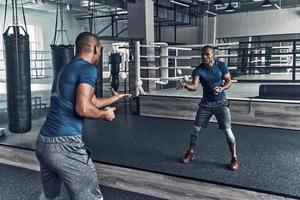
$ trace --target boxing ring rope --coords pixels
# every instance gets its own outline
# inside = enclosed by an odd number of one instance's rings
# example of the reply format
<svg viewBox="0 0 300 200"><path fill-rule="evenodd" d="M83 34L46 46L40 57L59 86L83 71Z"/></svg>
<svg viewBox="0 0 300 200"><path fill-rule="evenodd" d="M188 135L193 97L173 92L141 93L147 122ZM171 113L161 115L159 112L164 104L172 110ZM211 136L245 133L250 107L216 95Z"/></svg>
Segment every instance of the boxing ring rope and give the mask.
<svg viewBox="0 0 300 200"><path fill-rule="evenodd" d="M226 43L210 44L201 44L185 45L177 45L174 47L190 48L201 48L208 45L215 47L221 48L219 47L225 47L227 48L232 46L239 45L239 42L232 42L230 43ZM174 46L169 46L172 47Z"/></svg>

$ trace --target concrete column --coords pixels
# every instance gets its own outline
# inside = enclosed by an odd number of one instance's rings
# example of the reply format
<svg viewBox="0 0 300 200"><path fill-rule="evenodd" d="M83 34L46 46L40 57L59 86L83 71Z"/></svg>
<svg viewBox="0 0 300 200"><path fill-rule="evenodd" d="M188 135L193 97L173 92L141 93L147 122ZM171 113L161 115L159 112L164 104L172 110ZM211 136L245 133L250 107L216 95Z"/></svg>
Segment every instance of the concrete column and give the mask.
<svg viewBox="0 0 300 200"><path fill-rule="evenodd" d="M217 18L215 17L213 17L203 16L200 25L200 43L205 44L213 44L215 43L216 35L216 22Z"/></svg>
<svg viewBox="0 0 300 200"><path fill-rule="evenodd" d="M154 4L153 0L136 0L135 3L128 2L128 37L132 40L139 40L143 44L149 44L154 42ZM135 95L135 82L136 78L134 66L134 62L130 62L130 75L129 79L130 83L130 91ZM152 81L143 81L143 87L146 92L150 92L156 89L156 84ZM154 58L148 58L141 62L141 66L155 66ZM155 77L156 71L150 70L143 70L141 74L142 77ZM149 56L154 55L154 49L148 49L145 52L143 48L140 54ZM131 46L134 47L134 45Z"/></svg>

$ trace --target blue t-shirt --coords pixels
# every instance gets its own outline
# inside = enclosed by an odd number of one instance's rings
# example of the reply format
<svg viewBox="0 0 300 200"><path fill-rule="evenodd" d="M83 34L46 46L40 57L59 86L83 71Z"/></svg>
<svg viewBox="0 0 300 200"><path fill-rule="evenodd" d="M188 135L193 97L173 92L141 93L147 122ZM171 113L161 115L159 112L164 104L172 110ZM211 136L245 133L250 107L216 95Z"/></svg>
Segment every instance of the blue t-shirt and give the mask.
<svg viewBox="0 0 300 200"><path fill-rule="evenodd" d="M203 100L208 101L215 101L220 100L226 97L226 95L224 91L218 94L214 94L213 89L217 86L222 86L223 84L224 76L229 72L228 70L228 66L223 62L215 60L213 66L210 68L206 67L203 63L199 65L196 69L194 69L192 73L192 77L194 77L198 76L200 80L200 82L203 88Z"/></svg>
<svg viewBox="0 0 300 200"><path fill-rule="evenodd" d="M76 99L76 92L78 84L82 83L86 83L90 85L94 88L96 83L97 75L97 70L96 66L76 56L72 61L63 68L57 76L53 83L50 102L50 109L45 122L40 132L44 136L52 137L61 136L67 136L80 135L82 130L83 118L78 116L75 111Z"/></svg>

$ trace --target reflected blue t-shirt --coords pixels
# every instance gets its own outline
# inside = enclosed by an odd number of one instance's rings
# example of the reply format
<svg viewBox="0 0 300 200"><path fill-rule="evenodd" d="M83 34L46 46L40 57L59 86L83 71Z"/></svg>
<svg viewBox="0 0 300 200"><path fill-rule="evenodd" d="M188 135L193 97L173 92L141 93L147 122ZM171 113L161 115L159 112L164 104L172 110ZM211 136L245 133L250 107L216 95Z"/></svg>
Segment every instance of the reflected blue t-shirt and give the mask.
<svg viewBox="0 0 300 200"><path fill-rule="evenodd" d="M40 132L44 136L52 137L63 136L69 136L80 135L82 130L83 118L78 116L75 111L76 99L76 92L78 84L82 83L86 83L90 85L94 88L96 83L97 75L97 71L96 66L76 56L72 61L63 68L57 76L53 83L50 102L50 107L48 115L46 120Z"/></svg>
<svg viewBox="0 0 300 200"><path fill-rule="evenodd" d="M200 80L200 82L203 88L203 100L208 101L215 101L220 100L226 97L226 95L224 91L218 94L214 94L213 89L217 86L222 86L223 84L224 76L229 72L228 70L228 66L223 62L215 60L213 66L210 68L206 67L203 63L199 65L196 69L194 69L192 73L192 77L194 77L198 76Z"/></svg>

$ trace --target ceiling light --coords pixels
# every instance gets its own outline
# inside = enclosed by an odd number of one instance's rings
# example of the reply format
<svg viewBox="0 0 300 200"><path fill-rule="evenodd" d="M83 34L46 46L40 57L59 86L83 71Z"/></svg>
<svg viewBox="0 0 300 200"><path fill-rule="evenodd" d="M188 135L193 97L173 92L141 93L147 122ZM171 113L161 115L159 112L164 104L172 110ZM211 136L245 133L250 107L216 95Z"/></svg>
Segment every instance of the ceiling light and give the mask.
<svg viewBox="0 0 300 200"><path fill-rule="evenodd" d="M170 0L170 3L172 3L186 7L191 7L187 4L183 3L173 0Z"/></svg>
<svg viewBox="0 0 300 200"><path fill-rule="evenodd" d="M213 2L213 6L219 6L224 5L224 2L221 0L216 0Z"/></svg>
<svg viewBox="0 0 300 200"><path fill-rule="evenodd" d="M261 6L264 7L271 7L273 4L269 1L271 0L264 0L264 1Z"/></svg>
<svg viewBox="0 0 300 200"><path fill-rule="evenodd" d="M217 16L218 14L208 10L206 11L205 12L214 16Z"/></svg>
<svg viewBox="0 0 300 200"><path fill-rule="evenodd" d="M226 8L225 11L226 12L234 12L235 10L233 6L231 5L231 1Z"/></svg>
<svg viewBox="0 0 300 200"><path fill-rule="evenodd" d="M121 11L117 11L117 14L120 15L124 14L128 14L128 11L127 10L123 10Z"/></svg>

